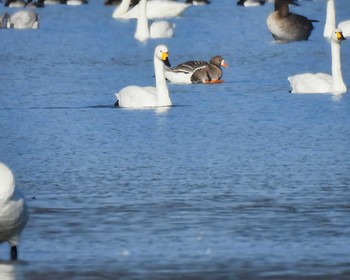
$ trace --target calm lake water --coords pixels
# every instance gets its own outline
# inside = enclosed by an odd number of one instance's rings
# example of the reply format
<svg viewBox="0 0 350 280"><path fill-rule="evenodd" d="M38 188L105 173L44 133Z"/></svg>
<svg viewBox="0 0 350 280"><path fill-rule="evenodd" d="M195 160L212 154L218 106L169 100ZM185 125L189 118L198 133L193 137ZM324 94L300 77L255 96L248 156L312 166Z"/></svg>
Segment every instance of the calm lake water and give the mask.
<svg viewBox="0 0 350 280"><path fill-rule="evenodd" d="M266 17L274 9L272 4L250 9L237 7L234 0L213 0L210 6L189 8L182 17L168 20L176 24L176 38L163 40L150 40L144 45L133 39L136 21L119 21L112 19L113 8L103 6L102 1L92 0L88 5L79 7L51 6L38 10L41 21L40 30L1 30L0 109L0 160L10 166L16 177L16 184L26 195L31 211L31 219L22 235L18 262L8 263L9 247L5 243L0 246L0 279L300 279L350 279L350 144L350 100L349 92L338 98L327 95L294 95L289 93L288 75L306 72L331 72L330 44L323 38L326 0L304 1L292 11L319 20L309 41L289 44L275 44L265 24ZM161 110L131 110L114 108L114 93L128 85L154 85L153 70L153 49L159 42L168 44L170 62L174 65L189 60L207 60L217 54L222 55L231 67L224 70L224 83L215 85L168 85L174 107ZM350 41L342 43L343 78L350 89ZM337 0L337 20L350 19L350 6L347 0ZM2 6L1 11L15 12Z"/></svg>

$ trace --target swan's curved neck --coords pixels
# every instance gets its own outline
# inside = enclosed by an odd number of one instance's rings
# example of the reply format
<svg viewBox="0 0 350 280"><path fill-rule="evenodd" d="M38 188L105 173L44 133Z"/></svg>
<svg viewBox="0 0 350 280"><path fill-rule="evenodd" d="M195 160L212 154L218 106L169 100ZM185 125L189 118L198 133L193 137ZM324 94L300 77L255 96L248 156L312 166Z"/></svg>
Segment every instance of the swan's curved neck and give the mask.
<svg viewBox="0 0 350 280"><path fill-rule="evenodd" d="M333 31L336 27L336 18L335 5L334 0L328 0L327 3L326 17L326 21L324 31L324 37L331 37L331 35Z"/></svg>
<svg viewBox="0 0 350 280"><path fill-rule="evenodd" d="M165 77L165 69L163 61L162 61L155 56L154 59L154 64L155 74L156 84L157 98L158 106L171 106L173 102L171 102L167 85Z"/></svg>
<svg viewBox="0 0 350 280"><path fill-rule="evenodd" d="M147 4L146 0L141 0L138 5L139 6L138 11L137 25L135 34L135 38L140 41L142 41L146 40L150 37L150 33L148 24L147 13Z"/></svg>
<svg viewBox="0 0 350 280"><path fill-rule="evenodd" d="M118 7L115 13L115 15L120 16L124 15L128 11L131 0L123 0L119 6Z"/></svg>
<svg viewBox="0 0 350 280"><path fill-rule="evenodd" d="M333 88L333 92L336 93L345 93L347 89L345 84L343 80L341 68L340 47L340 43L333 41L331 42L332 58L332 68Z"/></svg>

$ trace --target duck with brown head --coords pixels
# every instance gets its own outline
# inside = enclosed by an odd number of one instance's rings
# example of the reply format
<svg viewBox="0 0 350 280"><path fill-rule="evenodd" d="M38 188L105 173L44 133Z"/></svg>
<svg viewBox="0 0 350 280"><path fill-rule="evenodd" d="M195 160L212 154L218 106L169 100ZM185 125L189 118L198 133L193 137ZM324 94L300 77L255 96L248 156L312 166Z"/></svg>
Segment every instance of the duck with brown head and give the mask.
<svg viewBox="0 0 350 280"><path fill-rule="evenodd" d="M275 0L274 8L275 8L274 12L270 14L267 18L267 24L268 28L272 34L273 38L278 41L287 42L307 40L311 34L312 30L314 29L313 22L319 22L316 20L310 20L304 16L292 13L289 10L289 4L300 6L293 0Z"/></svg>

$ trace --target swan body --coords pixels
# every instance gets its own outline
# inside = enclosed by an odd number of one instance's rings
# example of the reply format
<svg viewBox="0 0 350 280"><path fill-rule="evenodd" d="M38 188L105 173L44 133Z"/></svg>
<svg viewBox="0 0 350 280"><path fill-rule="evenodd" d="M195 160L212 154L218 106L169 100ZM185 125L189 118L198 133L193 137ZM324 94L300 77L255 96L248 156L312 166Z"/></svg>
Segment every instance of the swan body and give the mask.
<svg viewBox="0 0 350 280"><path fill-rule="evenodd" d="M138 3L139 11L135 35L134 37L138 40L142 42L148 39L149 38L169 38L174 36L173 26L174 25L166 21L153 22L150 28L148 24L147 14L147 10L146 6L147 2L146 0L140 0L139 5Z"/></svg>
<svg viewBox="0 0 350 280"><path fill-rule="evenodd" d="M274 39L279 41L288 42L295 41L308 40L311 33L314 28L312 22L318 22L315 20L310 20L303 16L289 12L289 8L288 5L291 4L298 5L292 0L275 0L275 11L267 17L267 25Z"/></svg>
<svg viewBox="0 0 350 280"><path fill-rule="evenodd" d="M154 107L171 106L172 104L170 98L169 93L164 74L164 64L170 66L168 58L168 48L164 45L159 45L155 48L154 55L154 66L156 82L156 87L150 87L128 86L119 91L119 93L116 93L117 100L115 106L127 108L141 108Z"/></svg>
<svg viewBox="0 0 350 280"><path fill-rule="evenodd" d="M332 75L322 73L312 74L311 73L299 74L294 76L288 77L292 89L291 93L327 93L340 94L345 93L347 89L342 77L341 69L340 56L340 43L345 39L340 29L335 29L332 33L331 39L332 61Z"/></svg>
<svg viewBox="0 0 350 280"><path fill-rule="evenodd" d="M170 38L174 37L174 32L175 24L165 21L155 21L157 22L153 22L150 27L150 34L151 38Z"/></svg>
<svg viewBox="0 0 350 280"><path fill-rule="evenodd" d="M39 18L37 14L31 10L22 10L17 12L10 16L10 24L11 28L20 29L35 29L39 28Z"/></svg>
<svg viewBox="0 0 350 280"><path fill-rule="evenodd" d="M77 6L86 4L89 2L86 0L67 0L66 4L72 6Z"/></svg>
<svg viewBox="0 0 350 280"><path fill-rule="evenodd" d="M265 0L239 0L237 3L238 6L251 7L261 6L265 4Z"/></svg>
<svg viewBox="0 0 350 280"><path fill-rule="evenodd" d="M171 1L154 0L147 2L147 17L150 19L159 18L176 17L181 15L190 5L188 4L175 2ZM129 10L130 0L123 0L121 4L117 7L113 13L112 17L118 19L126 19L137 18L139 9L138 4Z"/></svg>
<svg viewBox="0 0 350 280"><path fill-rule="evenodd" d="M350 37L350 20L346 20L346 21L341 22L338 24L338 28L342 30L343 31L343 35L346 37Z"/></svg>
<svg viewBox="0 0 350 280"><path fill-rule="evenodd" d="M166 69L165 76L168 80L174 83L188 84L195 83L218 83L222 82L221 78L223 73L221 67L227 68L228 66L225 61L221 56L214 56L209 63L205 61L190 61L182 63L175 67Z"/></svg>
<svg viewBox="0 0 350 280"><path fill-rule="evenodd" d="M21 8L25 7L27 3L25 1L21 0L7 0L4 5L5 7L16 8Z"/></svg>
<svg viewBox="0 0 350 280"><path fill-rule="evenodd" d="M17 259L17 246L19 242L19 238L21 233L25 226L29 218L29 214L28 209L23 196L20 191L15 188L15 184L14 177L10 169L4 164L0 162L0 243L5 242L9 242L11 249L11 259Z"/></svg>

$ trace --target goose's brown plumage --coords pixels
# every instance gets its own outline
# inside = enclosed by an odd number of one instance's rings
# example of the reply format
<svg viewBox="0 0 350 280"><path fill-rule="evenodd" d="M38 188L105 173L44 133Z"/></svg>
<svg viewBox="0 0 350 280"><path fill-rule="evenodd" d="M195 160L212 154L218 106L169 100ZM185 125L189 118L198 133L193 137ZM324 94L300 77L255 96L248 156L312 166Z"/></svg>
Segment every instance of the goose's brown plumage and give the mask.
<svg viewBox="0 0 350 280"><path fill-rule="evenodd" d="M268 16L267 21L267 25L272 35L275 40L284 41L295 41L308 40L311 33L314 28L312 22L317 22L317 20L311 20L303 16L289 12L289 4L299 5L292 0L275 0L275 11Z"/></svg>
<svg viewBox="0 0 350 280"><path fill-rule="evenodd" d="M221 78L223 74L221 67L228 67L224 60L222 56L217 55L211 58L209 62L203 61L190 61L182 63L177 66L166 71L166 78L172 82L179 83L213 83L222 82Z"/></svg>

